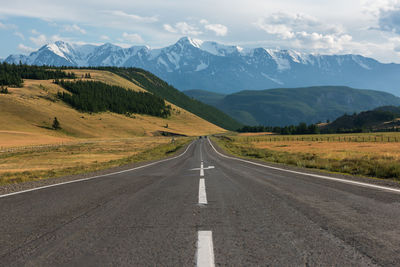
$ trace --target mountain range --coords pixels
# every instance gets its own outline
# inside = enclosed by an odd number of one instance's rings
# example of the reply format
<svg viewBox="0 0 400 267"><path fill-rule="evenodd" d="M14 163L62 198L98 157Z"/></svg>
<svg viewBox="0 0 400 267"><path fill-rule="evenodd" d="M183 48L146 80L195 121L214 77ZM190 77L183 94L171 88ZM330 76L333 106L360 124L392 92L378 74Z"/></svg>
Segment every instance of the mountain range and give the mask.
<svg viewBox="0 0 400 267"><path fill-rule="evenodd" d="M23 63L35 65L72 66L103 66L136 67L144 69L153 73L180 90L201 89L224 94L236 92L243 90L259 90L280 87L296 87L330 85L338 85L386 91L396 95L400 95L400 64L385 64L371 58L351 54L345 55L327 55L307 54L289 50L277 50L261 48L242 48L238 46L228 46L213 42L205 42L187 37L184 37L172 45L163 48L153 49L147 46L135 46L128 48L124 48L108 43L101 45L80 45L59 41L45 45L38 50L28 55L11 55L4 60L8 63Z"/></svg>
<svg viewBox="0 0 400 267"><path fill-rule="evenodd" d="M371 109L382 106L400 106L400 98L389 93L371 90L364 90L338 86L320 86L316 87L288 88L273 89L252 91L248 90L226 95L219 94L202 90L195 90L183 91L186 95L216 107L243 124L248 125L282 126L291 125L296 125L301 122L310 123L324 122L328 120L332 121L346 113L351 114Z"/></svg>

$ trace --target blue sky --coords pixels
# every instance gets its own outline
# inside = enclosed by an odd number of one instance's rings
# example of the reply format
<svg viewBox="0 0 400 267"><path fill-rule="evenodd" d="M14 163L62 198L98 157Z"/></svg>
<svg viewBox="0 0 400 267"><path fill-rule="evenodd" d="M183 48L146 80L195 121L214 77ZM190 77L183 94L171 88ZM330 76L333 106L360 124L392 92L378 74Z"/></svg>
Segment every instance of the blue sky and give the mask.
<svg viewBox="0 0 400 267"><path fill-rule="evenodd" d="M99 44L109 42L125 47L136 45L148 45L152 47L161 47L175 43L182 35L205 40L212 40L227 44L239 45L243 47L258 47L290 49L306 52L325 54L339 54L354 53L375 58L383 62L400 62L400 0L338 0L334 1L318 0L248 0L244 1L208 0L197 1L191 0L115 0L111 1L97 0L78 1L74 0L64 1L37 0L33 1L10 0L0 0L0 58L6 58L9 54L28 53L47 43L62 40L69 42Z"/></svg>

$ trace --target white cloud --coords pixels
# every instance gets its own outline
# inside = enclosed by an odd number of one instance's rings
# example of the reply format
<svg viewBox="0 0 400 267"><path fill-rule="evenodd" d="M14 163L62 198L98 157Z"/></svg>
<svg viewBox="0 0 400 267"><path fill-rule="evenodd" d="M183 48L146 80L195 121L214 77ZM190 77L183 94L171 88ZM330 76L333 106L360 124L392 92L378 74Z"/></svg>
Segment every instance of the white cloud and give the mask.
<svg viewBox="0 0 400 267"><path fill-rule="evenodd" d="M122 35L122 36L124 40L129 42L132 43L143 43L144 41L140 35L135 33L130 33L124 32Z"/></svg>
<svg viewBox="0 0 400 267"><path fill-rule="evenodd" d="M398 10L386 11L382 11L379 18L378 25L379 25L378 29L384 31L392 32L395 33L400 34L400 7Z"/></svg>
<svg viewBox="0 0 400 267"><path fill-rule="evenodd" d="M42 46L46 44L51 43L58 41L70 41L70 38L63 37L57 34L52 36L48 37L44 34L38 33L40 32L35 31L35 32L37 35L36 36L32 36L29 38L33 44L34 43L37 46Z"/></svg>
<svg viewBox="0 0 400 267"><path fill-rule="evenodd" d="M22 44L19 44L18 46L18 50L22 52L22 53L26 53L27 54L32 52L37 50L36 49L26 46Z"/></svg>
<svg viewBox="0 0 400 267"><path fill-rule="evenodd" d="M52 35L48 40L49 42L64 41L69 41L69 38L66 38L59 35Z"/></svg>
<svg viewBox="0 0 400 267"><path fill-rule="evenodd" d="M131 1L117 0L111 1L99 0L94 6L92 1L71 0L62 2L58 1L40 0L30 1L16 0L12 1L0 0L3 4L0 10L0 32L10 30L10 35L20 30L25 36L27 45L35 47L34 42L30 43L30 35L39 43L45 42L38 37L43 33L47 35L46 41L52 40L51 35L55 29L63 29L64 24L77 24L89 32L89 28L101 33L97 35L85 34L79 41L95 42L108 39L99 38L101 34L112 36L111 40L117 41L114 37L115 32L121 36L122 32L135 33L145 37L149 45L156 47L162 47L175 41L181 35L205 36L211 40L215 35L223 36L224 31L207 29L219 23L227 28L230 44L239 44L249 47L266 47L305 50L316 53L334 51L342 48L341 52L358 51L364 55L370 55L380 60L400 62L400 55L395 53L396 46L388 38L400 35L396 18L400 17L400 13L396 13L400 0L338 0L334 1L296 0L271 1L247 0L245 4L242 0L202 1L191 1L139 0ZM13 51L23 39L11 38L12 45L4 46L2 58ZM5 30L12 18L21 29ZM41 33L24 31L27 21ZM256 28L251 27L253 22L260 25ZM313 52L312 47L323 47ZM367 30L371 28L377 29L381 32ZM175 22L182 22L178 27ZM120 42L129 44L128 40ZM216 12L223 9L225 12ZM37 23L45 21L49 23Z"/></svg>
<svg viewBox="0 0 400 267"><path fill-rule="evenodd" d="M25 36L20 32L14 32L14 36L15 35L22 39L23 40L25 40Z"/></svg>
<svg viewBox="0 0 400 267"><path fill-rule="evenodd" d="M132 44L131 43L127 44L129 43L123 43L123 40L121 39L117 39L121 42L117 43L113 43L113 44L122 48L128 48L132 47Z"/></svg>
<svg viewBox="0 0 400 267"><path fill-rule="evenodd" d="M126 18L137 21L137 22L150 23L157 22L158 20L159 19L155 16L149 17L145 17L134 14L129 14L123 11L117 10L113 10L115 11L105 11L105 13L111 14L111 15L119 17Z"/></svg>
<svg viewBox="0 0 400 267"><path fill-rule="evenodd" d="M14 24L5 24L1 22L0 23L0 29L8 30L12 29L10 30L14 30L18 29L18 26Z"/></svg>
<svg viewBox="0 0 400 267"><path fill-rule="evenodd" d="M36 29L32 29L31 32L31 33L35 35L39 35L40 34Z"/></svg>
<svg viewBox="0 0 400 267"><path fill-rule="evenodd" d="M274 13L266 17L260 18L254 23L253 23L257 28L262 29L269 33L274 34L280 34L289 38L291 34L287 32L298 32L302 31L311 32L321 32L335 34L339 34L344 32L343 26L339 24L330 24L324 23L320 21L316 18L306 14L297 13L295 14L290 13L278 12L279 13Z"/></svg>
<svg viewBox="0 0 400 267"><path fill-rule="evenodd" d="M102 40L110 40L110 37L106 35L101 35L100 38Z"/></svg>
<svg viewBox="0 0 400 267"><path fill-rule="evenodd" d="M280 38L282 42L290 42L293 48L310 50L314 49L316 52L331 53L337 53L343 51L346 45L352 45L352 35L345 33L344 28L340 25L333 25L325 24L310 16L303 14L297 14L277 13L267 17L258 19L253 25L267 33L267 34L276 36Z"/></svg>
<svg viewBox="0 0 400 267"><path fill-rule="evenodd" d="M363 9L366 13L371 14L378 17L382 11L387 12L385 11L390 11L395 10L399 7L400 1L398 0L362 0L362 7Z"/></svg>
<svg viewBox="0 0 400 267"><path fill-rule="evenodd" d="M261 29L268 33L268 34L272 34L277 35L284 39L289 39L293 38L295 34L294 33L291 27L283 24L279 24L275 25L273 24L269 24L265 23L263 19L259 19L254 25L260 29Z"/></svg>
<svg viewBox="0 0 400 267"><path fill-rule="evenodd" d="M178 30L174 28L174 27L169 24L164 24L163 27L166 31L173 33L177 33L178 31Z"/></svg>
<svg viewBox="0 0 400 267"><path fill-rule="evenodd" d="M370 29L400 34L400 0L383 0L377 1L367 0L363 2L363 6L365 13L372 15L376 21L376 25L370 28Z"/></svg>
<svg viewBox="0 0 400 267"><path fill-rule="evenodd" d="M70 40L69 43L71 43L79 45L92 45L99 46L105 44L102 42L90 42L78 41L74 41Z"/></svg>
<svg viewBox="0 0 400 267"><path fill-rule="evenodd" d="M228 29L225 25L219 24L207 24L203 27L205 27L205 29L212 31L218 36L226 36L228 31Z"/></svg>
<svg viewBox="0 0 400 267"><path fill-rule="evenodd" d="M182 34L197 35L199 35L203 33L197 29L197 27L191 25L185 22L178 22L175 26Z"/></svg>
<svg viewBox="0 0 400 267"><path fill-rule="evenodd" d="M352 36L345 34L339 36L332 34L324 34L313 32L314 33L309 33L302 31L304 32L297 32L295 37L296 41L300 47L314 50L318 51L322 51L330 53L337 53L343 51L346 45L351 45Z"/></svg>
<svg viewBox="0 0 400 267"><path fill-rule="evenodd" d="M44 34L41 34L39 35L35 37L36 36L31 36L29 39L37 46L42 46L48 43L47 38Z"/></svg>
<svg viewBox="0 0 400 267"><path fill-rule="evenodd" d="M185 35L199 35L203 33L195 26L190 24L189 24L186 22L179 22L174 25L176 26L172 26L168 24L164 24L163 27L166 31L173 33L179 33Z"/></svg>
<svg viewBox="0 0 400 267"><path fill-rule="evenodd" d="M195 25L184 22L178 22L173 26L169 24L164 24L163 26L164 30L165 30L171 33L177 33L185 35L200 35L204 33ZM210 24L208 20L204 19L201 19L201 20L197 22L200 23L206 30L214 32L216 36L226 36L227 34L228 30L227 26L220 24Z"/></svg>
<svg viewBox="0 0 400 267"><path fill-rule="evenodd" d="M78 32L82 34L86 34L86 30L85 30L81 28L76 24L72 24L74 25L64 25L64 30L68 32Z"/></svg>

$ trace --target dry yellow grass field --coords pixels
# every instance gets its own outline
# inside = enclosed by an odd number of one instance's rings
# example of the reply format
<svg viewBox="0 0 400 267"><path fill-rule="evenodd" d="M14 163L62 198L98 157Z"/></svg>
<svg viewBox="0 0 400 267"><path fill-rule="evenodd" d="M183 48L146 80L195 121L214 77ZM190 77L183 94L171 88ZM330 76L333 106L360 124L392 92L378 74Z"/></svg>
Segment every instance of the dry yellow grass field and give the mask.
<svg viewBox="0 0 400 267"><path fill-rule="evenodd" d="M69 168L79 165L86 165L96 163L102 163L126 157L135 155L147 149L151 149L162 144L166 144L170 142L170 138L160 137L137 137L137 138L110 140L100 140L82 143L73 144L56 147L48 147L24 150L18 150L14 153L8 153L3 155L0 166L0 174L8 172L19 172L39 170L52 170Z"/></svg>
<svg viewBox="0 0 400 267"><path fill-rule="evenodd" d="M267 135L271 135L274 133L270 132L262 132L252 133L248 132L250 133L240 133L237 135L242 136L260 136Z"/></svg>
<svg viewBox="0 0 400 267"><path fill-rule="evenodd" d="M116 165L126 163L125 159L147 150L167 144L171 141L171 137L158 137L162 131L189 136L206 135L225 132L225 130L205 120L172 104L172 115L167 118L162 118L145 115L134 114L130 117L109 112L93 114L79 112L58 99L56 94L65 90L50 80L24 80L24 86L20 88L9 88L10 94L0 94L0 181L25 181L27 177L52 177L52 171L58 172L57 176L64 174L62 170L71 169L85 171L102 168L101 164L111 167ZM74 72L79 78L86 73L90 73L91 79L123 87L129 90L141 91L145 90L131 82L107 71L89 70L67 70ZM63 129L55 131L51 128L55 116ZM39 146L51 144L55 146L43 148ZM19 180L18 175L25 178Z"/></svg>
<svg viewBox="0 0 400 267"><path fill-rule="evenodd" d="M366 133L364 134L347 134L315 135L281 136L277 135L271 136L223 136L215 139L220 145L230 152L239 156L259 159L271 162L281 163L303 167L322 169L328 171L382 178L387 178L400 180L400 133Z"/></svg>
<svg viewBox="0 0 400 267"><path fill-rule="evenodd" d="M74 69L72 70L68 70L65 72L74 72L78 79L79 78L86 80L89 80L82 78L85 74L90 73L91 79L92 80L94 80L102 82L107 84L112 85L120 86L124 88L136 91L147 91L142 88L131 82L113 73L106 71L96 70Z"/></svg>
<svg viewBox="0 0 400 267"><path fill-rule="evenodd" d="M329 158L341 160L348 158L360 158L365 157L370 158L374 157L391 158L394 160L400 160L400 143L396 142L330 142L322 141L318 142L302 141L294 141L290 142L280 141L275 142L252 142L252 145L257 148L294 153L311 153L317 155L322 158Z"/></svg>
<svg viewBox="0 0 400 267"><path fill-rule="evenodd" d="M95 171L109 168L131 163L162 158L174 152L190 140L190 138L184 137L176 138L174 143L171 143L171 139L166 137L137 137L136 138L109 140L94 140L73 144L58 146L48 146L19 150L9 153L0 153L0 184L15 183L61 176Z"/></svg>

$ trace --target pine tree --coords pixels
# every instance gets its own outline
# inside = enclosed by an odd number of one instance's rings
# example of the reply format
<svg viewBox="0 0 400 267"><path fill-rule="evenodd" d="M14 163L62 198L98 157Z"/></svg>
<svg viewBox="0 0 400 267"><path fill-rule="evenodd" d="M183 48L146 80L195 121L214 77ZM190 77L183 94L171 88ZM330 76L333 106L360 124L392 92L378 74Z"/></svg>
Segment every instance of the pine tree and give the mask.
<svg viewBox="0 0 400 267"><path fill-rule="evenodd" d="M52 127L54 130L58 130L61 129L60 124L57 118L55 116L53 122Z"/></svg>
<svg viewBox="0 0 400 267"><path fill-rule="evenodd" d="M7 87L1 86L0 93L3 94L8 94L9 92Z"/></svg>

